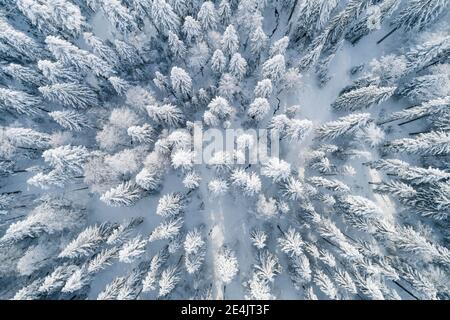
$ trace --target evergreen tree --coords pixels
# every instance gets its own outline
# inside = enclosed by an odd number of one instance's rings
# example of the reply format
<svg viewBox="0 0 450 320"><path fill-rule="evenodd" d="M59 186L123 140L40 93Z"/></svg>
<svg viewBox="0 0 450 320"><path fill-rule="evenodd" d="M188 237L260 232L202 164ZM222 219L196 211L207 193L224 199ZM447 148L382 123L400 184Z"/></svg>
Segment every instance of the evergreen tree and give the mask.
<svg viewBox="0 0 450 320"><path fill-rule="evenodd" d="M274 82L276 82L281 79L285 72L285 60L283 55L278 54L271 58L265 62L264 63L262 67L262 75L264 78L268 78L272 80Z"/></svg>
<svg viewBox="0 0 450 320"><path fill-rule="evenodd" d="M222 51L226 54L231 55L235 54L239 47L239 38L233 25L229 25L223 34L221 44Z"/></svg>
<svg viewBox="0 0 450 320"><path fill-rule="evenodd" d="M320 127L318 127L315 131L317 138L322 140L329 139L335 139L343 135L347 135L352 134L357 130L362 127L366 126L370 121L370 114L366 113L362 113L358 114L353 114L339 118L338 120L329 122L324 124Z"/></svg>
<svg viewBox="0 0 450 320"><path fill-rule="evenodd" d="M4 17L0 17L0 51L5 57L20 58L33 61L39 60L41 58L45 55L44 50L34 39L22 32L14 28L8 23Z"/></svg>
<svg viewBox="0 0 450 320"><path fill-rule="evenodd" d="M450 135L446 132L434 132L420 134L418 137L413 139L409 138L398 139L392 141L387 144L387 149L392 152L402 152L411 154L426 155L444 155L450 153Z"/></svg>
<svg viewBox="0 0 450 320"><path fill-rule="evenodd" d="M96 105L98 100L97 99L97 95L90 88L86 86L73 83L58 83L50 85L39 87L39 90L43 97L51 101L58 102L66 106L76 109L85 109Z"/></svg>
<svg viewBox="0 0 450 320"><path fill-rule="evenodd" d="M226 67L226 58L222 51L219 49L213 53L213 54L211 58L211 68L215 73L220 74L224 72Z"/></svg>
<svg viewBox="0 0 450 320"><path fill-rule="evenodd" d="M183 25L182 30L186 37L186 40L189 44L193 39L197 39L201 38L202 33L200 24L199 23L196 19L190 16L186 16Z"/></svg>
<svg viewBox="0 0 450 320"><path fill-rule="evenodd" d="M121 184L116 187L112 188L101 196L100 199L106 203L111 206L130 206L134 204L138 200L141 198L142 190L133 183L128 181Z"/></svg>
<svg viewBox="0 0 450 320"><path fill-rule="evenodd" d="M21 91L13 90L5 88L0 88L0 108L6 110L10 110L22 114L29 115L29 116L37 114L39 111L39 106L42 102L41 98Z"/></svg>
<svg viewBox="0 0 450 320"><path fill-rule="evenodd" d="M216 27L218 18L217 17L217 13L213 3L210 1L205 1L201 6L199 11L198 12L197 18L204 30L213 29L217 28Z"/></svg>
<svg viewBox="0 0 450 320"><path fill-rule="evenodd" d="M449 2L448 0L430 1L432 0L411 0L408 4L398 15L393 21L392 24L396 29L403 28L407 31L420 31L432 23L436 21L436 20L446 8Z"/></svg>
<svg viewBox="0 0 450 320"><path fill-rule="evenodd" d="M353 111L365 108L375 104L379 104L385 101L394 94L396 88L392 87L383 87L369 86L363 88L357 89L343 94L336 99L332 106L335 110Z"/></svg>
<svg viewBox="0 0 450 320"><path fill-rule="evenodd" d="M64 64L72 67L79 71L88 72L90 69L95 75L99 75L107 77L115 73L114 72L110 65L103 60L87 51L78 48L69 42L60 38L53 36L47 36L45 40L47 47L54 57Z"/></svg>

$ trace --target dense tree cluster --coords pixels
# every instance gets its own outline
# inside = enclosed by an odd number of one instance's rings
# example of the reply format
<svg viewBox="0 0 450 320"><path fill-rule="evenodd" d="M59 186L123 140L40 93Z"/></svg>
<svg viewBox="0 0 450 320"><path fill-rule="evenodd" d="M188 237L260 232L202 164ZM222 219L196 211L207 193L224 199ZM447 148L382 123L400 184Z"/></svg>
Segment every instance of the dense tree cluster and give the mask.
<svg viewBox="0 0 450 320"><path fill-rule="evenodd" d="M210 0L0 0L0 299L285 299L450 299L450 38L448 31L450 0ZM224 134L233 128L232 150L214 150L202 164L196 160L194 136L197 124ZM263 129L276 138L265 145L280 151L254 163L249 160L259 142L253 133Z"/></svg>

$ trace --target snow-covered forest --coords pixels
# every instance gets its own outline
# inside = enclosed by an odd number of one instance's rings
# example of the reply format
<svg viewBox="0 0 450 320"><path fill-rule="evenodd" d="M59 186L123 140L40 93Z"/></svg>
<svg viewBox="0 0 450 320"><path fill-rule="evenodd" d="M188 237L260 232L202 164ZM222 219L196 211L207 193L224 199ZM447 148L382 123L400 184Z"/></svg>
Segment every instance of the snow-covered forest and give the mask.
<svg viewBox="0 0 450 320"><path fill-rule="evenodd" d="M450 299L450 0L0 0L0 299L445 299ZM205 129L242 129L233 142L242 148L235 152L216 152L207 163L195 163L193 148L194 124L200 121ZM279 135L279 156L260 163L235 162L246 158L246 149L256 143L248 129L266 129Z"/></svg>

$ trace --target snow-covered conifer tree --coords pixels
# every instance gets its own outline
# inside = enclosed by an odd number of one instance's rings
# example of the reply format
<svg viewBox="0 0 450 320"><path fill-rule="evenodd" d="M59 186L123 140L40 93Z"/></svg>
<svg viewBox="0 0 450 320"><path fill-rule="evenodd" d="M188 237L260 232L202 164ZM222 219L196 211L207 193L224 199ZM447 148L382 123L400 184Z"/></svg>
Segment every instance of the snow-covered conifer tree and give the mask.
<svg viewBox="0 0 450 320"><path fill-rule="evenodd" d="M47 36L45 40L47 47L54 57L64 64L72 67L77 70L85 72L91 70L97 75L106 76L114 75L114 71L109 64L97 56L79 48L67 41L55 36Z"/></svg>
<svg viewBox="0 0 450 320"><path fill-rule="evenodd" d="M436 1L426 0L412 0L403 9L393 21L392 24L395 28L403 28L407 31L421 31L430 24L434 22L448 6L449 2L448 0L440 0Z"/></svg>
<svg viewBox="0 0 450 320"><path fill-rule="evenodd" d="M218 21L217 13L214 4L210 1L205 1L201 6L199 11L198 12L197 18L204 30L213 29L215 29L217 24L217 19Z"/></svg>
<svg viewBox="0 0 450 320"><path fill-rule="evenodd" d="M186 48L183 42L183 41L180 40L176 34L170 31L169 30L168 37L168 42L170 49L172 53L175 57L182 58L185 56L186 52Z"/></svg>
<svg viewBox="0 0 450 320"><path fill-rule="evenodd" d="M329 122L316 129L316 136L320 139L334 139L341 136L345 134L352 134L358 129L365 126L369 123L370 119L370 114L366 113L362 113L358 114L356 113L348 116L342 117L335 121Z"/></svg>
<svg viewBox="0 0 450 320"><path fill-rule="evenodd" d="M32 115L37 113L39 106L42 102L41 97L32 95L25 92L13 90L5 88L0 88L0 109L10 110L16 112L20 114Z"/></svg>
<svg viewBox="0 0 450 320"><path fill-rule="evenodd" d="M94 91L92 91L89 87L73 83L58 83L56 84L39 87L40 93L47 99L51 101L58 102L64 105L77 109L85 109L91 106L94 106L97 102L97 97Z"/></svg>
<svg viewBox="0 0 450 320"><path fill-rule="evenodd" d="M220 0L216 1L162 0L0 0L0 233L0 299L93 299L105 300L188 299L393 299L448 299L450 189L448 157L450 153L450 38L448 31L449 0Z"/></svg>
<svg viewBox="0 0 450 320"><path fill-rule="evenodd" d="M238 50L239 46L239 38L237 33L233 25L229 25L226 29L222 37L221 46L222 50L225 54L232 55Z"/></svg>
<svg viewBox="0 0 450 320"><path fill-rule="evenodd" d="M215 73L220 74L224 71L225 71L226 65L226 58L222 51L219 49L217 49L213 54L211 58L211 68Z"/></svg>
<svg viewBox="0 0 450 320"><path fill-rule="evenodd" d="M179 93L181 97L185 97L187 98L191 96L192 92L192 80L188 73L184 70L181 68L177 67L173 67L171 71L171 77L170 75L171 83L173 88L178 95Z"/></svg>
<svg viewBox="0 0 450 320"><path fill-rule="evenodd" d="M392 87L383 87L369 86L367 87L358 89L345 93L337 98L332 107L337 110L355 111L360 109L367 108L372 105L381 103L385 101L389 98L394 94L396 88Z"/></svg>
<svg viewBox="0 0 450 320"><path fill-rule="evenodd" d="M112 188L101 196L100 199L109 205L114 206L128 206L133 205L136 201L140 199L142 194L142 190L135 184L130 181L127 181L117 186Z"/></svg>
<svg viewBox="0 0 450 320"><path fill-rule="evenodd" d="M402 152L411 154L430 155L444 155L450 153L450 135L446 132L436 132L432 131L434 132L420 134L417 138L406 138L394 140L388 143L387 146L388 150L395 152Z"/></svg>
<svg viewBox="0 0 450 320"><path fill-rule="evenodd" d="M268 113L270 110L270 105L266 98L256 98L250 105L248 110L247 112L248 116L252 118L257 121L261 121Z"/></svg>
<svg viewBox="0 0 450 320"><path fill-rule="evenodd" d="M190 16L186 16L183 25L182 30L186 37L186 41L189 43L190 42L194 39L196 39L200 38L202 34L201 27L198 21L194 18Z"/></svg>
<svg viewBox="0 0 450 320"><path fill-rule="evenodd" d="M217 270L218 275L220 280L225 284L227 284L231 282L239 271L238 266L238 262L235 255L234 251L233 251L226 247L222 247L216 255L215 259L215 263Z"/></svg>
<svg viewBox="0 0 450 320"><path fill-rule="evenodd" d="M285 59L283 55L279 54L278 54L264 62L264 63L262 67L262 75L264 78L268 78L275 82L282 78L285 72Z"/></svg>

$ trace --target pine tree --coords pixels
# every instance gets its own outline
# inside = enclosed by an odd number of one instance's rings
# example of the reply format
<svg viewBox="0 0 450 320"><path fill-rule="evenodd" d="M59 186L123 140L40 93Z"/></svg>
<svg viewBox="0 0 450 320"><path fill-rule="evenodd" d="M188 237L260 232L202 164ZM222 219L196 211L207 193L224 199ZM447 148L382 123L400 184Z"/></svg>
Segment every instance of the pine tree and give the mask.
<svg viewBox="0 0 450 320"><path fill-rule="evenodd" d="M217 24L217 13L215 9L214 4L210 1L205 1L201 6L199 12L198 10L198 14L197 18L204 30L213 29L215 29Z"/></svg>
<svg viewBox="0 0 450 320"><path fill-rule="evenodd" d="M44 81L42 77L35 69L17 64L11 63L2 68L3 73L21 82L26 85L27 84L33 86L40 86Z"/></svg>
<svg viewBox="0 0 450 320"><path fill-rule="evenodd" d="M126 6L123 6L119 0L100 0L97 2L101 11L107 19L111 25L122 34L127 35L137 30L137 26L133 17Z"/></svg>
<svg viewBox="0 0 450 320"><path fill-rule="evenodd" d="M222 247L216 255L215 260L215 265L220 280L225 284L227 284L231 282L239 271L237 257L236 259L235 252L226 247Z"/></svg>
<svg viewBox="0 0 450 320"><path fill-rule="evenodd" d="M162 297L166 296L172 292L177 284L181 279L178 270L176 266L171 266L166 269L162 271L161 276L159 282L159 288L158 297Z"/></svg>
<svg viewBox="0 0 450 320"><path fill-rule="evenodd" d="M300 289L303 286L308 283L312 280L312 272L310 262L306 255L302 254L295 256L291 258L289 266L290 275L296 289Z"/></svg>
<svg viewBox="0 0 450 320"><path fill-rule="evenodd" d="M415 71L420 71L436 63L445 61L448 59L450 51L450 36L438 36L437 39L432 39L422 45L416 47L409 51L406 55L409 61L408 65L408 69L410 72Z"/></svg>
<svg viewBox="0 0 450 320"><path fill-rule="evenodd" d="M183 222L182 218L173 218L164 221L154 229L150 235L148 242L149 241L150 242L158 240L171 239L177 236L180 232Z"/></svg>
<svg viewBox="0 0 450 320"><path fill-rule="evenodd" d="M378 170L382 170L389 174L398 176L400 179L405 180L413 184L421 184L434 183L449 179L450 179L450 174L437 168L424 168L411 165L401 160L393 159L382 159L369 163L370 167Z"/></svg>
<svg viewBox="0 0 450 320"><path fill-rule="evenodd" d="M370 107L371 105L380 104L390 98L394 93L396 89L395 87L384 87L368 86L368 87L357 89L340 95L332 105L335 110L355 111L361 109Z"/></svg>
<svg viewBox="0 0 450 320"><path fill-rule="evenodd" d="M314 187L319 188L317 187L322 187L329 190L337 192L344 193L350 192L350 188L347 185L340 181L336 179L328 179L318 176L314 177L308 178L308 182L311 183Z"/></svg>
<svg viewBox="0 0 450 320"><path fill-rule="evenodd" d="M200 185L201 177L195 171L191 171L186 174L183 180L183 185L188 189L195 189L199 187Z"/></svg>
<svg viewBox="0 0 450 320"><path fill-rule="evenodd" d="M177 67L173 67L171 71L171 76L170 76L172 87L175 91L179 95L184 98L190 98L192 94L192 80L188 73L184 70L181 68Z"/></svg>
<svg viewBox="0 0 450 320"><path fill-rule="evenodd" d="M255 97L265 98L269 98L271 94L273 89L272 87L272 83L270 79L264 79L260 81L259 80L254 90L254 93Z"/></svg>
<svg viewBox="0 0 450 320"><path fill-rule="evenodd" d="M155 130L147 123L146 123L141 126L132 126L127 129L127 131L128 135L132 137L133 140L138 142L141 143L148 143L146 144L153 142L155 138Z"/></svg>
<svg viewBox="0 0 450 320"><path fill-rule="evenodd" d="M269 53L270 56L281 55L285 56L284 55L289 44L289 37L286 36L274 42L270 48Z"/></svg>
<svg viewBox="0 0 450 320"><path fill-rule="evenodd" d="M173 10L173 8L164 0L157 0L152 3L151 10L151 16L155 24L159 31L165 34L170 31L176 33L180 25L180 20Z"/></svg>
<svg viewBox="0 0 450 320"><path fill-rule="evenodd" d="M190 16L186 16L183 25L182 30L185 35L187 43L191 42L193 39L197 39L201 38L202 33L200 24L199 23L196 19Z"/></svg>
<svg viewBox="0 0 450 320"><path fill-rule="evenodd" d="M231 57L229 64L229 70L231 74L239 80L242 79L245 75L247 71L247 61L238 53L234 53Z"/></svg>
<svg viewBox="0 0 450 320"><path fill-rule="evenodd" d="M230 4L228 0L221 0L218 7L217 12L217 14L222 25L226 25L228 24L231 17L231 8Z"/></svg>
<svg viewBox="0 0 450 320"><path fill-rule="evenodd" d="M292 257L294 257L298 255L301 255L303 251L302 249L303 241L301 235L294 228L290 227L287 232L282 234L282 237L278 239L278 243L282 251Z"/></svg>
<svg viewBox="0 0 450 320"><path fill-rule="evenodd" d="M109 83L110 83L118 95L125 95L129 88L130 88L130 84L126 81L125 80L115 76L113 76L108 78Z"/></svg>
<svg viewBox="0 0 450 320"><path fill-rule="evenodd" d="M447 74L443 73L434 74L421 76L415 78L408 82L403 85L398 89L397 94L401 95L406 97L414 103L420 103L425 101L437 99L443 97L450 95L450 80Z"/></svg>
<svg viewBox="0 0 450 320"><path fill-rule="evenodd" d="M176 13L180 16L185 16L191 12L193 8L193 4L188 1L184 0L171 0L170 3L170 4Z"/></svg>
<svg viewBox="0 0 450 320"><path fill-rule="evenodd" d="M117 186L112 188L108 191L103 194L100 198L103 201L107 204L114 207L121 206L129 206L133 205L136 201L140 199L142 195L142 191L140 188L130 181L127 181Z"/></svg>
<svg viewBox="0 0 450 320"><path fill-rule="evenodd" d="M183 200L181 195L176 193L170 193L172 194L167 194L163 196L159 199L158 205L155 213L165 218L170 217L178 216L182 211L184 206L183 205L182 200Z"/></svg>
<svg viewBox="0 0 450 320"><path fill-rule="evenodd" d="M342 117L334 121L329 122L324 124L316 129L315 132L317 138L322 140L329 139L335 139L343 135L348 135L353 133L360 128L366 126L370 121L370 114L366 113L362 113L358 114L350 114L352 115Z"/></svg>
<svg viewBox="0 0 450 320"><path fill-rule="evenodd" d="M20 114L24 114L30 116L34 115L38 113L39 106L42 102L41 98L21 91L18 91L5 88L0 88L0 109L12 110Z"/></svg>
<svg viewBox="0 0 450 320"><path fill-rule="evenodd" d="M256 273L244 284L247 288L248 293L249 294L244 297L248 300L274 300L276 297L272 294L271 293L270 287L268 281L264 279L261 279Z"/></svg>
<svg viewBox="0 0 450 320"><path fill-rule="evenodd" d="M253 245L258 249L262 249L266 247L267 235L264 231L257 229L255 230L253 230L250 237Z"/></svg>
<svg viewBox="0 0 450 320"><path fill-rule="evenodd" d="M327 25L321 33L317 36L313 40L306 50L307 54L300 60L298 65L301 70L306 70L317 63L318 60L325 51L336 46L343 38L347 29L354 21L368 6L373 1L367 0L350 0L342 11L330 19Z"/></svg>
<svg viewBox="0 0 450 320"><path fill-rule="evenodd" d="M48 60L39 60L37 65L42 74L52 83L67 82L73 83L77 83L81 82L81 75L73 70L70 66L66 66L59 62L52 62Z"/></svg>
<svg viewBox="0 0 450 320"><path fill-rule="evenodd" d="M168 44L173 55L178 58L182 58L185 56L186 52L186 47L183 42L179 39L177 35L170 31L169 30L168 37Z"/></svg>
<svg viewBox="0 0 450 320"><path fill-rule="evenodd" d="M305 139L307 135L312 131L313 125L312 121L308 120L293 119L289 121L288 121L285 128L284 132L287 138L292 141L301 141Z"/></svg>
<svg viewBox="0 0 450 320"><path fill-rule="evenodd" d="M272 81L276 83L277 81L281 79L285 72L285 59L283 55L278 54L274 56L265 62L264 63L262 67L262 75L264 78L268 78L272 80Z"/></svg>
<svg viewBox="0 0 450 320"><path fill-rule="evenodd" d="M331 280L323 271L319 270L318 270L314 276L314 282L317 286L328 298L333 299L337 299L338 297L338 291L335 286L333 282Z"/></svg>
<svg viewBox="0 0 450 320"><path fill-rule="evenodd" d="M27 60L35 61L41 59L45 55L44 50L34 39L22 32L14 28L8 23L4 17L0 17L0 51L5 57L20 58Z"/></svg>
<svg viewBox="0 0 450 320"><path fill-rule="evenodd" d="M45 161L49 163L53 167L62 171L66 172L70 172L74 174L81 174L83 171L83 166L89 156L88 150L83 146L75 146L65 145L44 151L42 155Z"/></svg>
<svg viewBox="0 0 450 320"><path fill-rule="evenodd" d="M332 10L337 6L339 1L334 0L330 1L311 0L307 0L302 3L294 19L289 21L291 31L294 35L294 40L297 41L301 39L306 36L310 38L318 31L319 31L323 28L330 17Z"/></svg>
<svg viewBox="0 0 450 320"><path fill-rule="evenodd" d="M66 266L59 266L54 269L53 272L44 278L42 284L40 285L38 290L43 293L48 294L54 293L62 289L67 279L76 271L77 267L74 265L70 265Z"/></svg>
<svg viewBox="0 0 450 320"><path fill-rule="evenodd" d="M116 39L114 41L114 46L115 50L118 54L121 61L127 65L125 66L134 67L143 64L143 60L137 48L131 44L127 43L127 42Z"/></svg>
<svg viewBox="0 0 450 320"><path fill-rule="evenodd" d="M224 72L226 67L226 58L222 51L219 49L217 49L213 54L211 58L211 68L215 73L220 74Z"/></svg>
<svg viewBox="0 0 450 320"><path fill-rule="evenodd" d="M266 98L256 98L250 105L247 112L248 116L252 118L256 121L260 121L263 120L270 110L270 105Z"/></svg>
<svg viewBox="0 0 450 320"><path fill-rule="evenodd" d="M273 284L276 276L282 272L282 269L277 256L266 250L264 251L260 251L258 255L258 264L254 266L255 270L255 274L260 278L268 281Z"/></svg>
<svg viewBox="0 0 450 320"><path fill-rule="evenodd" d="M372 217L382 216L383 214L382 210L373 202L370 200L361 196L348 195L343 197L339 198L339 204L343 211L347 214L351 215L365 217L363 216Z"/></svg>
<svg viewBox="0 0 450 320"><path fill-rule="evenodd" d="M232 184L238 187L248 196L252 196L258 193L261 189L261 182L259 177L254 172L250 173L245 172L243 169L236 169L231 173L230 178Z"/></svg>
<svg viewBox="0 0 450 320"><path fill-rule="evenodd" d="M108 225L103 225L99 226L95 225L88 227L84 230L62 250L58 257L63 258L74 258L82 256L87 256L93 253L97 248L99 244L105 240L105 236L109 230Z"/></svg>
<svg viewBox="0 0 450 320"><path fill-rule="evenodd" d="M96 55L107 62L111 65L117 66L118 62L118 55L110 45L106 44L103 40L96 36L95 36L90 32L83 33L83 37L86 42L95 54Z"/></svg>
<svg viewBox="0 0 450 320"><path fill-rule="evenodd" d="M83 213L75 208L67 207L66 203L61 204L49 199L36 207L31 211L25 219L10 224L2 238L0 238L0 242L7 243L19 241L28 238L37 238L44 234L56 234L65 230L74 230L81 227L85 221L85 217Z"/></svg>
<svg viewBox="0 0 450 320"><path fill-rule="evenodd" d="M344 37L353 44L355 44L365 36L371 32L375 30L380 29L381 25L386 19L390 18L399 6L401 0L385 0L380 3L372 6L368 8L368 12L364 15L358 19L358 20L348 31Z"/></svg>
<svg viewBox="0 0 450 320"><path fill-rule="evenodd" d="M411 0L408 4L398 15L392 22L392 24L396 29L403 28L407 31L421 31L436 20L447 7L450 1L446 0L440 0L436 1L428 0Z"/></svg>
<svg viewBox="0 0 450 320"><path fill-rule="evenodd" d="M78 71L88 72L90 69L95 75L107 77L115 73L110 65L100 58L84 50L80 49L69 42L58 37L52 36L47 36L45 40L47 47L54 57L60 61L65 65L73 67Z"/></svg>
<svg viewBox="0 0 450 320"><path fill-rule="evenodd" d="M107 244L112 245L117 245L121 244L126 240L128 239L133 229L140 225L143 221L143 217L134 217L136 218L132 218L125 221L121 224L113 228L106 241Z"/></svg>
<svg viewBox="0 0 450 320"><path fill-rule="evenodd" d="M42 189L48 189L52 187L56 187L63 188L65 184L69 182L68 176L59 170L53 170L45 174L41 171L27 180L27 184L38 187Z"/></svg>
<svg viewBox="0 0 450 320"><path fill-rule="evenodd" d="M256 28L251 31L249 42L250 40L250 49L252 53L258 56L259 56L265 47L267 43L268 38L263 29L261 26L257 26Z"/></svg>
<svg viewBox="0 0 450 320"><path fill-rule="evenodd" d="M155 122L166 125L175 127L181 124L184 120L184 114L180 109L173 105L169 104L166 104L161 106L147 106L147 111L149 115Z"/></svg>
<svg viewBox="0 0 450 320"><path fill-rule="evenodd" d="M155 290L156 288L157 277L161 268L167 260L168 258L168 254L167 249L162 249L154 255L150 261L150 266L149 270L142 283L143 285L143 292L148 292L152 290Z"/></svg>
<svg viewBox="0 0 450 320"><path fill-rule="evenodd" d="M291 172L291 165L287 162L278 158L270 158L267 163L263 163L261 170L261 174L270 178L273 182L277 182L285 180L288 178Z"/></svg>
<svg viewBox="0 0 450 320"><path fill-rule="evenodd" d="M118 253L119 261L127 263L131 263L135 260L137 259L145 253L145 248L147 241L143 239L142 239L140 235L137 236L124 244L121 249Z"/></svg>
<svg viewBox="0 0 450 320"><path fill-rule="evenodd" d="M239 38L233 25L230 24L226 29L222 37L221 46L222 51L226 54L230 56L237 52L237 51L239 47Z"/></svg>
<svg viewBox="0 0 450 320"><path fill-rule="evenodd" d="M42 32L46 34L56 33L60 32L68 35L75 36L79 34L85 26L85 19L81 12L80 8L74 4L63 0L47 1L25 0L20 0L16 3L18 8L30 21L34 25Z"/></svg>
<svg viewBox="0 0 450 320"><path fill-rule="evenodd" d="M231 99L237 94L240 92L240 88L238 84L238 80L232 75L228 73L224 73L221 78L219 82L219 86L218 90L220 95L226 97L226 98Z"/></svg>
<svg viewBox="0 0 450 320"><path fill-rule="evenodd" d="M50 145L50 137L48 134L35 131L29 128L17 128L11 127L9 128L1 128L4 136L12 145L21 148L39 148L44 149Z"/></svg>
<svg viewBox="0 0 450 320"><path fill-rule="evenodd" d="M402 152L410 154L427 155L444 155L450 153L450 134L445 132L433 131L429 133L425 133L418 135L416 139L406 138L394 140L388 143L386 147L389 151L394 152Z"/></svg>
<svg viewBox="0 0 450 320"><path fill-rule="evenodd" d="M39 88L40 93L47 99L51 101L58 102L66 106L71 107L75 109L85 109L96 105L98 101L96 93L88 87L83 85L72 83L59 83L40 87Z"/></svg>

